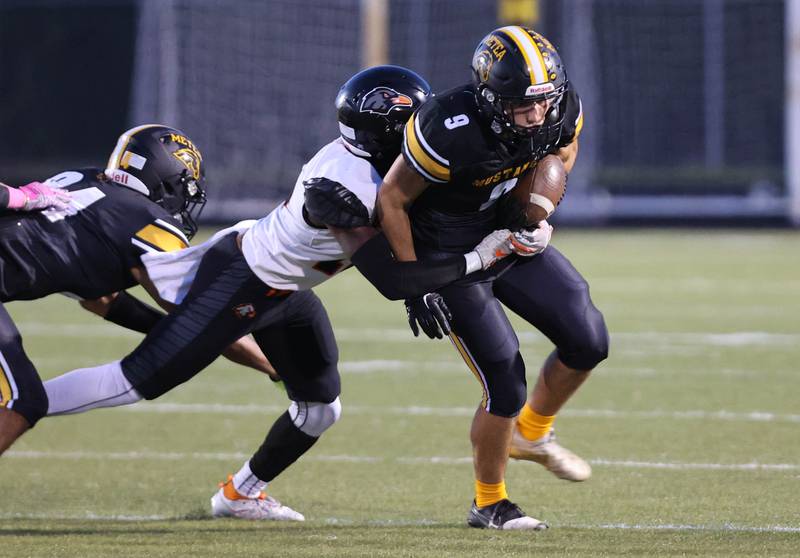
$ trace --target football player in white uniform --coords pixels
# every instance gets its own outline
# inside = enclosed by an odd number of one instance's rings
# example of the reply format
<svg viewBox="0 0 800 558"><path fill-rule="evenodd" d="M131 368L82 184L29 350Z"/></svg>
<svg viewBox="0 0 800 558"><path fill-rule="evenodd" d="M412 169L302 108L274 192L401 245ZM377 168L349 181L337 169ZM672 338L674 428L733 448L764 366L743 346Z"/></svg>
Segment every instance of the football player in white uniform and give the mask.
<svg viewBox="0 0 800 558"><path fill-rule="evenodd" d="M115 406L157 397L190 378L211 363L229 343L251 332L284 382L291 403L288 410L276 420L259 450L212 496L212 515L256 519L303 520L303 515L264 495L267 484L309 449L340 416L338 353L331 325L320 300L310 289L353 264L389 299L406 298L422 328L431 338L449 334L448 312L435 289L490 265L513 250L509 231L493 231L472 251L429 262L396 262L385 239L374 226L376 193L389 164L399 155L403 128L410 115L431 95L427 82L412 71L396 66L381 66L361 71L345 83L336 100L341 137L326 145L304 166L289 200L252 226L220 233L206 243L170 258L152 256L146 265L160 297L179 304L130 355L114 363L74 371L46 382L51 414L66 414L106 406Z"/></svg>

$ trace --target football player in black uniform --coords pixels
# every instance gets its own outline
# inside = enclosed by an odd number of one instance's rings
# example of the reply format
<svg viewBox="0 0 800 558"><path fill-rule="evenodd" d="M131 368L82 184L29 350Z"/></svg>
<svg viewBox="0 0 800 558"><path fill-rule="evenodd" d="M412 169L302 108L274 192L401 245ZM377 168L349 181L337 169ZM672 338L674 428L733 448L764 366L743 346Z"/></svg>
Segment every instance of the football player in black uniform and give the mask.
<svg viewBox="0 0 800 558"><path fill-rule="evenodd" d="M146 125L131 129L120 137L105 170L94 168L65 171L47 181L45 186L30 185L10 194L11 207L42 207L44 203L52 207L41 212L0 215L0 303L38 299L54 293L68 294L80 299L83 306L110 321L146 334L164 315L124 291L139 283L149 286L141 256L149 252L170 251L187 247L189 238L196 232L195 217L205 203L204 172L201 152L181 131L161 125ZM24 352L20 335L8 314L0 305L0 417L0 453L48 412L47 395L35 368ZM40 190L20 206L19 194ZM268 372L268 366L258 350L259 369ZM248 339L242 345L253 349ZM58 203L66 197L70 203Z"/></svg>
<svg viewBox="0 0 800 558"><path fill-rule="evenodd" d="M553 45L539 33L517 25L496 29L482 40L473 55L473 83L440 93L408 120L402 154L385 177L378 199L382 227L398 260L438 259L471 246L487 232L513 220L504 210L502 194L516 184L516 178L547 154L558 154L569 173L575 161L583 117L580 100ZM590 477L590 465L555 442L551 428L556 414L598 363L607 357L608 335L602 315L592 303L586 281L559 251L551 247L534 258L507 258L487 272L475 274L439 290L453 314L451 341L482 385L484 395L473 421L471 432L476 480L476 496L468 517L469 526L508 529L543 529L547 525L526 515L507 497L504 474L508 456L540 462L561 478L577 481ZM546 360L530 397L526 400L525 366L519 351L519 341L501 307L500 302L545 334L557 348ZM542 222L538 231L549 232L549 226Z"/></svg>

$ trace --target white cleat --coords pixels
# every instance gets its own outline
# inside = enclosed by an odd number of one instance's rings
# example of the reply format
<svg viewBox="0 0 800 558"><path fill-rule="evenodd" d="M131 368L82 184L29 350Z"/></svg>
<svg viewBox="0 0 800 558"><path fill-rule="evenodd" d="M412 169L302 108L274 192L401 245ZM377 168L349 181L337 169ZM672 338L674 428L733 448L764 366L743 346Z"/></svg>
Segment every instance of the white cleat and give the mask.
<svg viewBox="0 0 800 558"><path fill-rule="evenodd" d="M575 482L583 481L590 478L592 472L591 467L587 462L569 450L556 443L553 429L545 436L537 440L531 441L524 438L515 424L508 456L515 459L533 461L542 465L559 478Z"/></svg>
<svg viewBox="0 0 800 558"><path fill-rule="evenodd" d="M212 517L229 517L241 519L258 520L291 521L305 521L304 515L282 504L275 499L262 493L258 498L242 498L230 499L225 494L225 486L221 486L211 499Z"/></svg>

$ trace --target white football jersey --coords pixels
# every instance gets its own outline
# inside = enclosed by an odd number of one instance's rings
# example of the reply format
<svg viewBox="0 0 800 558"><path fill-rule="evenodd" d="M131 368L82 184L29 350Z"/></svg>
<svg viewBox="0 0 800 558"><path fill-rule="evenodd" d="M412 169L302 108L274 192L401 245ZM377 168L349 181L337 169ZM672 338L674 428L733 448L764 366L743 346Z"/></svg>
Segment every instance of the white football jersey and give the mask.
<svg viewBox="0 0 800 558"><path fill-rule="evenodd" d="M377 191L382 181L381 177L368 161L353 154L346 148L343 140L339 138L323 147L302 169L289 200L275 209L246 232L242 241L242 249L246 260L253 271L259 278L271 287L288 290L306 290L314 287L350 265L349 258L328 228L315 228L308 223L303 215L304 197L304 181L314 178L326 178L340 183L357 196L366 207L372 220L374 212Z"/></svg>

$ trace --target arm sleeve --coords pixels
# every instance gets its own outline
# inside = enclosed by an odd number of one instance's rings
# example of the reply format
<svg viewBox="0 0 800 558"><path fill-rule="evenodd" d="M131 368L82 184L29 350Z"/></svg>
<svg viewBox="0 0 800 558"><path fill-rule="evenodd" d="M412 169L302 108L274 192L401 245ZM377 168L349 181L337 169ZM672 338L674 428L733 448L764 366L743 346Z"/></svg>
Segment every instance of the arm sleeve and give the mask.
<svg viewBox="0 0 800 558"><path fill-rule="evenodd" d="M146 334L158 323L165 314L124 291L121 291L110 305L107 313L104 319L128 329Z"/></svg>
<svg viewBox="0 0 800 558"><path fill-rule="evenodd" d="M381 233L373 237L358 249L351 258L353 264L383 296L391 300L396 300L419 297L461 278L466 274L466 258L462 255L455 255L442 260L401 262L395 260L385 235Z"/></svg>
<svg viewBox="0 0 800 558"><path fill-rule="evenodd" d="M0 213L4 212L8 209L9 196L8 187L0 185Z"/></svg>

